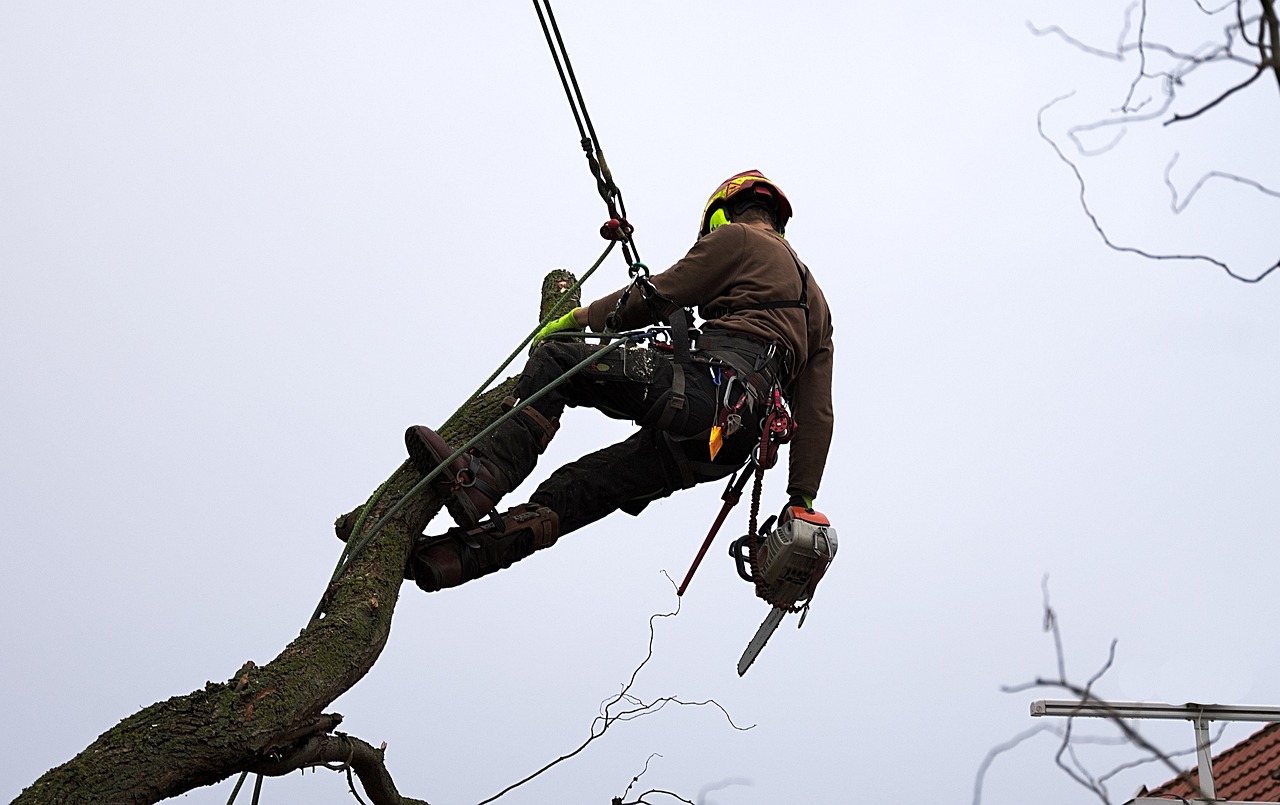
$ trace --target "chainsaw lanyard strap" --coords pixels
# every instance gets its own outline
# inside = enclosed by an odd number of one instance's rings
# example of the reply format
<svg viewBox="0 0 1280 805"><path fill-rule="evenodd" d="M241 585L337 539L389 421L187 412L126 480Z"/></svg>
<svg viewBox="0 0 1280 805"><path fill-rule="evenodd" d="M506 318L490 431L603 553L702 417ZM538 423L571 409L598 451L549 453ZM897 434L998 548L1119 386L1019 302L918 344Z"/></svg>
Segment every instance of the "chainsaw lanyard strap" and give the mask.
<svg viewBox="0 0 1280 805"><path fill-rule="evenodd" d="M577 126L581 145L599 193L606 205L610 219L601 229L602 237L622 243L624 256L630 266L640 262L640 254L632 236L633 228L627 221L625 206L619 189L614 181L587 110L585 101L549 0L533 0L533 4Z"/></svg>
<svg viewBox="0 0 1280 805"><path fill-rule="evenodd" d="M790 441L794 431L794 423L786 409L780 391L774 388L770 396L769 406L762 423L760 443L754 456L755 474L749 523L751 574L758 596L770 604L794 613L800 609L796 605L782 606L769 598L760 565L760 537L757 524L764 471L776 463L778 446Z"/></svg>

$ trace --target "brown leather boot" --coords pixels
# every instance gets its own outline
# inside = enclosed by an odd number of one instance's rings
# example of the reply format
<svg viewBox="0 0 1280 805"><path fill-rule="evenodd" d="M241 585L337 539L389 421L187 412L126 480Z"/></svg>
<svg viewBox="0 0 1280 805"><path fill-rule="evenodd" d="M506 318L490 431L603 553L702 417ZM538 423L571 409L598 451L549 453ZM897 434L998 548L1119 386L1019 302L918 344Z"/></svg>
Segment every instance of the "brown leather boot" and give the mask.
<svg viewBox="0 0 1280 805"><path fill-rule="evenodd" d="M559 428L559 418L549 420L532 407L524 407L515 419L509 420L453 462L442 472L441 483L450 492L446 505L455 522L463 528L475 528L486 514L495 510L502 497L521 483L534 468L538 458ZM438 433L425 426L413 426L406 431L405 440L411 460L416 468L426 476L455 451ZM507 410L518 404L514 398L508 398L502 403Z"/></svg>
<svg viewBox="0 0 1280 805"><path fill-rule="evenodd" d="M559 517L552 509L529 503L514 507L483 526L471 529L454 528L439 537L422 536L413 549L406 573L423 591L430 592L458 585L505 568L535 551L553 545L559 535Z"/></svg>
<svg viewBox="0 0 1280 805"><path fill-rule="evenodd" d="M473 448L450 463L437 479L438 483L449 489L450 495L446 502L447 509L457 524L464 528L475 528L484 516L495 509L502 497L511 490L506 473ZM443 438L426 426L412 426L405 432L405 440L411 462L424 475L430 473L455 451Z"/></svg>

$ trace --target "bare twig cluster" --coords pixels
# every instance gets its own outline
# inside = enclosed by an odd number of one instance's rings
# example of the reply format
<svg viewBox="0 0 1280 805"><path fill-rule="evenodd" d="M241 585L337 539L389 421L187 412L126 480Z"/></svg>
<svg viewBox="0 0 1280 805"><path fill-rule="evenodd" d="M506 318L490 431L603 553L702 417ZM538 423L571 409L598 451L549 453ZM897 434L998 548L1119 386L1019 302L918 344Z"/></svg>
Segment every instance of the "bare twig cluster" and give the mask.
<svg viewBox="0 0 1280 805"><path fill-rule="evenodd" d="M676 609L665 613L656 613L649 618L649 637L647 653L618 693L603 701L598 715L593 719L587 738L574 749L548 762L522 779L508 786L479 804L486 805L532 780L558 765L580 754L590 745L602 737L615 724L634 720L657 713L668 705L695 707L712 707L719 710L733 730L746 731L754 726L739 727L724 707L714 700L686 701L674 696L666 696L646 701L632 693L640 674L654 656L655 622L660 618L674 617L680 613L680 604L677 598ZM638 799L622 805L632 805L645 801L644 796L660 794L684 802L690 802L675 794L657 789L651 789L639 795ZM623 796L614 799L614 803L621 803L648 769L649 763L656 755L651 755L641 773L632 779Z"/></svg>
<svg viewBox="0 0 1280 805"><path fill-rule="evenodd" d="M1172 759L1196 753L1195 747L1171 752L1158 749L1131 724L1116 713L1107 719L1119 733L1110 736L1082 735L1077 731L1074 718L1067 718L1065 726L1042 724L1024 731L989 750L975 776L973 805L980 805L986 776L996 758L1044 732L1057 737L1056 765L1075 782L1090 792L1104 805L1112 805L1107 786L1108 782L1122 772L1147 764L1160 764L1196 791L1201 791L1189 771L1179 768ZM1110 704L1094 695L1095 686L1114 664L1117 640L1111 642L1106 660L1083 684L1073 681L1068 674L1058 617L1049 600L1047 577L1043 583L1043 629L1053 637L1057 676L1036 678L1029 682L1001 687L1005 693L1021 693L1033 690L1052 690L1064 692L1082 706L1111 712ZM1133 747L1140 754L1101 773L1092 772L1076 750L1084 744ZM1221 726L1211 742L1216 742L1223 732Z"/></svg>
<svg viewBox="0 0 1280 805"><path fill-rule="evenodd" d="M1113 150L1131 125L1160 121L1164 126L1195 119L1229 101L1270 73L1280 89L1280 28L1273 0L1230 0L1216 7L1208 7L1200 0L1193 0L1201 13L1210 17L1224 15L1220 38L1189 50L1148 39L1149 14L1147 0L1135 0L1127 8L1118 41L1110 49L1093 46L1070 35L1059 26L1038 27L1028 22L1028 27L1036 36L1055 36L1090 56L1121 62L1136 61L1136 68L1114 115L1068 128L1066 133L1080 157L1093 157ZM1040 109L1037 124L1040 135L1074 174L1080 187L1079 200L1086 215L1108 248L1154 260L1185 260L1211 263L1241 282L1256 283L1280 267L1280 259L1250 275L1234 270L1226 261L1207 254L1162 253L1116 243L1108 234L1087 202L1085 180L1079 167L1045 131L1043 121L1045 112L1071 95L1063 95ZM1187 112L1174 109L1179 92L1211 66L1236 67L1241 73L1229 84L1212 89L1209 100L1198 103ZM1165 168L1165 183L1173 197L1172 212L1181 213L1204 184L1215 179L1231 180L1272 198L1280 198L1280 193L1254 180L1223 171L1210 171L1199 178L1179 203L1178 192L1170 175L1180 156L1175 152ZM1115 135L1101 147L1086 148L1080 134L1112 129ZM1225 71L1215 70L1212 78L1206 77L1202 83L1215 80ZM1152 84L1156 87L1154 95L1143 95Z"/></svg>

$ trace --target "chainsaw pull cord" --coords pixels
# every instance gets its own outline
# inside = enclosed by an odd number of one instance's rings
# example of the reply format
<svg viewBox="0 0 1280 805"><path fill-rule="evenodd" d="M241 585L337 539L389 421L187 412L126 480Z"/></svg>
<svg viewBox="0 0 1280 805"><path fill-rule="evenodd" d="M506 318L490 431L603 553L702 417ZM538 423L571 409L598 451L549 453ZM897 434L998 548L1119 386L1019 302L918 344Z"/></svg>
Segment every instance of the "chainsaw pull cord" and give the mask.
<svg viewBox="0 0 1280 805"><path fill-rule="evenodd" d="M601 236L608 240L620 242L628 265L633 266L640 263L640 254L632 236L634 228L627 220L625 207L620 190L614 181L589 115L583 96L549 0L533 0L540 23L578 129L581 145L599 193L606 205L610 218L600 229Z"/></svg>

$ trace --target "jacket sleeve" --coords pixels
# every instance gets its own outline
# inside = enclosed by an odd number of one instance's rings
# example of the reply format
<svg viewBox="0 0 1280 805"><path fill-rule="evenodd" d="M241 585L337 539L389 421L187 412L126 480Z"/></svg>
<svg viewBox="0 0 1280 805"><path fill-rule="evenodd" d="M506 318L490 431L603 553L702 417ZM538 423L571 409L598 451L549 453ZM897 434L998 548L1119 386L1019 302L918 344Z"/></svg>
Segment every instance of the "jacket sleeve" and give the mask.
<svg viewBox="0 0 1280 805"><path fill-rule="evenodd" d="M619 330L633 329L657 323L660 317L665 319L675 307L699 307L720 294L733 275L733 269L739 262L746 243L742 226L725 226L698 240L685 256L669 268L650 278L662 299L657 302L657 309L644 299L639 288L634 289L620 315ZM605 329L606 319L614 310L625 289L621 289L591 303L588 307L588 318L591 329L601 331Z"/></svg>
<svg viewBox="0 0 1280 805"><path fill-rule="evenodd" d="M791 495L817 496L828 454L834 427L834 417L832 397L832 381L834 361L834 345L829 335L809 359L800 376L796 379L791 394L796 430L789 448L789 476L787 492Z"/></svg>

